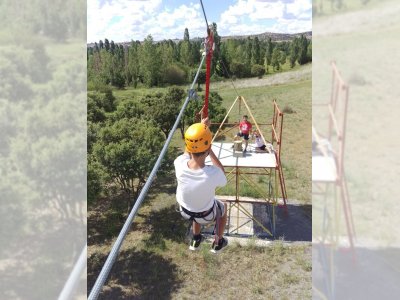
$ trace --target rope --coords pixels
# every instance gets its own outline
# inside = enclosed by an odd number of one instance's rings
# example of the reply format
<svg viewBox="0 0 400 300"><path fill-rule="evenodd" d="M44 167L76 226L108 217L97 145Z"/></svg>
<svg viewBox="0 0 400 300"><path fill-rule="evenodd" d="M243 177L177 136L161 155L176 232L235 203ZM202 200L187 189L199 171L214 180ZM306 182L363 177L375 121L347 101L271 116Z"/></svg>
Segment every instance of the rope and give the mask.
<svg viewBox="0 0 400 300"><path fill-rule="evenodd" d="M119 234L117 239L113 246L107 259L92 289L88 298L89 300L93 300L97 299L100 292L105 282L116 259L120 248L129 230L134 218L146 195L151 185L165 155L167 151L169 145L181 119L184 112L191 98L190 94L194 87L197 81L199 73L204 62L204 56L203 56L195 77L188 94L177 118L162 149L158 158L150 174L148 179L136 201L136 202L129 215L122 229Z"/></svg>

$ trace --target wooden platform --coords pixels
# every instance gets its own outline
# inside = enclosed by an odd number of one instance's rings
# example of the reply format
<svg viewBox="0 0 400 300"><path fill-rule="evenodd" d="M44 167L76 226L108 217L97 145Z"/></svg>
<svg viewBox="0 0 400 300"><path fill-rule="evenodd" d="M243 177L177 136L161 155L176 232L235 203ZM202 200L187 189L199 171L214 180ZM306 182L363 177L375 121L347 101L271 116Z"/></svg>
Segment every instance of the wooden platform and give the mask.
<svg viewBox="0 0 400 300"><path fill-rule="evenodd" d="M249 151L245 152L243 157L233 157L233 143L215 142L212 145L212 149L224 167L264 168L274 168L277 166L275 154L266 152L257 152L248 148ZM212 164L209 158L206 159L206 164Z"/></svg>

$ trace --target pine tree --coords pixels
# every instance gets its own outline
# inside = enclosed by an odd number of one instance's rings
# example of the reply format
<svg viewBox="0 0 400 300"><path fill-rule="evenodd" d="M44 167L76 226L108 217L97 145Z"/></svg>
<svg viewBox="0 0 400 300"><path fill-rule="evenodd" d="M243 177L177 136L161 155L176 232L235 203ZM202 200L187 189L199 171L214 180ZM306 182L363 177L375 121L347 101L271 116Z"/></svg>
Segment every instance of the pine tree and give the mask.
<svg viewBox="0 0 400 300"><path fill-rule="evenodd" d="M272 53L271 64L274 70L280 70L280 51L279 49L275 47Z"/></svg>
<svg viewBox="0 0 400 300"><path fill-rule="evenodd" d="M260 64L260 43L258 37L255 37L253 41L252 49L251 64L253 65L257 64Z"/></svg>
<svg viewBox="0 0 400 300"><path fill-rule="evenodd" d="M290 49L290 56L289 54L290 67L292 68L294 67L299 54L299 48L298 44L299 42L298 38L296 38L291 42Z"/></svg>
<svg viewBox="0 0 400 300"><path fill-rule="evenodd" d="M302 65L308 62L307 57L307 52L308 42L304 35L301 35L299 42L299 51L298 62L301 66Z"/></svg>
<svg viewBox="0 0 400 300"><path fill-rule="evenodd" d="M155 45L154 45L152 36L148 35L144 41L140 49L140 63L141 73L143 77L143 80L147 87L151 87L157 84L159 80L160 66L160 58L157 54L157 50Z"/></svg>
<svg viewBox="0 0 400 300"><path fill-rule="evenodd" d="M105 46L106 51L109 51L110 47L110 43L109 43L108 39L105 39L104 44L104 48Z"/></svg>
<svg viewBox="0 0 400 300"><path fill-rule="evenodd" d="M272 42L270 36L267 41L267 46L265 58L265 64L267 65L267 69L270 64L271 66L272 59L272 55L274 46Z"/></svg>

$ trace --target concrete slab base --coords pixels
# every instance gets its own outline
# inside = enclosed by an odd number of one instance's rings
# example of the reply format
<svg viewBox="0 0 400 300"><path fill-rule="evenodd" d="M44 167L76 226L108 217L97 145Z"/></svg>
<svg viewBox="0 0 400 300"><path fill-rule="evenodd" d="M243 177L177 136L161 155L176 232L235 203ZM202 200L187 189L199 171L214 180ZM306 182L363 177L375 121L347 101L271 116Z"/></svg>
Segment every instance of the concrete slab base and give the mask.
<svg viewBox="0 0 400 300"><path fill-rule="evenodd" d="M260 226L254 219L255 219L271 232L272 230L270 216L272 213L272 206L264 203L240 203L240 209L238 209L237 204L231 206L229 219L229 203L228 206L228 217L227 224L225 228L225 235L235 237L251 237L255 236L262 239L277 240L277 239L289 242L308 242L312 240L311 205L298 204L293 204L289 201L287 213L283 207L275 206L275 237L273 237ZM214 229L214 223L202 228L202 232L212 236ZM246 210L247 214L243 211Z"/></svg>

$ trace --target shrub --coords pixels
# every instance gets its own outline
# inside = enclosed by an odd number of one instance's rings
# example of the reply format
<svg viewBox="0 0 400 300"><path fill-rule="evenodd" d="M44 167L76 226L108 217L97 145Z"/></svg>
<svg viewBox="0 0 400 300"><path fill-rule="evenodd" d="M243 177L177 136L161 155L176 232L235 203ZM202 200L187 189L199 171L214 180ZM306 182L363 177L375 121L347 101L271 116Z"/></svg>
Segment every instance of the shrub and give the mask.
<svg viewBox="0 0 400 300"><path fill-rule="evenodd" d="M262 65L256 64L252 66L251 70L251 74L252 76L256 76L260 78L265 74L265 69Z"/></svg>
<svg viewBox="0 0 400 300"><path fill-rule="evenodd" d="M166 69L165 74L165 76L164 80L166 83L173 84L182 84L186 83L186 76L185 72L181 68L176 65L171 65Z"/></svg>
<svg viewBox="0 0 400 300"><path fill-rule="evenodd" d="M239 78L249 77L250 74L248 66L247 66L243 63L236 62L232 62L230 66L230 67L232 74Z"/></svg>

